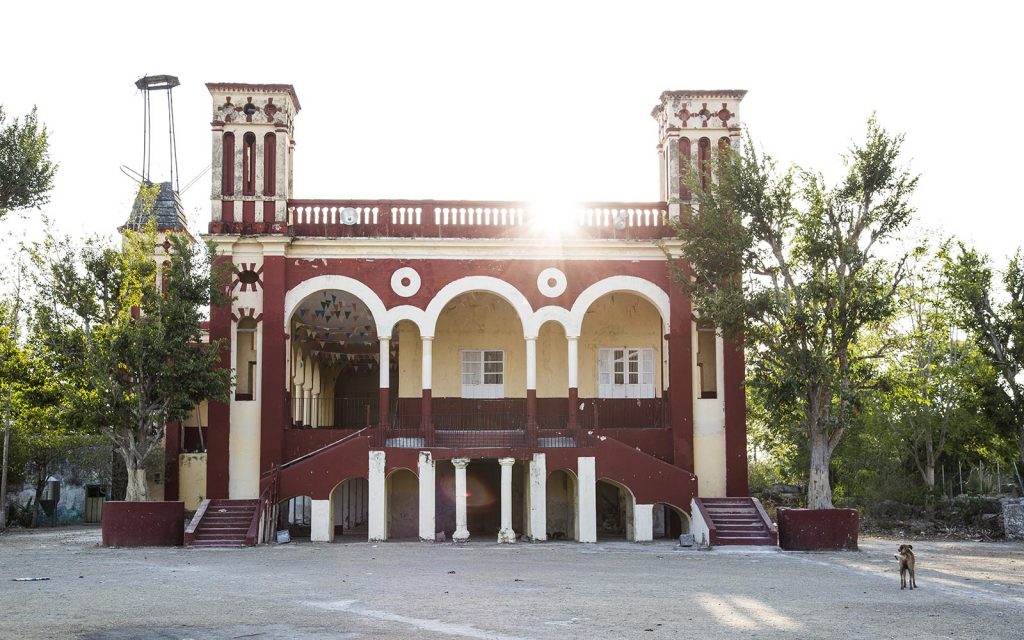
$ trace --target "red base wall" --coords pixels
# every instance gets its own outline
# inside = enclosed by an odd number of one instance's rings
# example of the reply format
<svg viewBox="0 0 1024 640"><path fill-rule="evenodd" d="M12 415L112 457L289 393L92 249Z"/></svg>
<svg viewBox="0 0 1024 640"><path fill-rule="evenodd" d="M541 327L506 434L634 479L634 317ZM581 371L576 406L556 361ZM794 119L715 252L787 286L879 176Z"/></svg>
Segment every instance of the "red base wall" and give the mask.
<svg viewBox="0 0 1024 640"><path fill-rule="evenodd" d="M178 501L158 502L134 502L110 501L103 504L102 523L102 542L103 546L124 547L155 546L179 546L183 545L185 511L183 502Z"/></svg>
<svg viewBox="0 0 1024 640"><path fill-rule="evenodd" d="M777 512L777 521L779 536L779 546L785 550L811 551L816 550L857 550L858 530L859 519L857 510L851 509L828 509L818 510L779 508Z"/></svg>

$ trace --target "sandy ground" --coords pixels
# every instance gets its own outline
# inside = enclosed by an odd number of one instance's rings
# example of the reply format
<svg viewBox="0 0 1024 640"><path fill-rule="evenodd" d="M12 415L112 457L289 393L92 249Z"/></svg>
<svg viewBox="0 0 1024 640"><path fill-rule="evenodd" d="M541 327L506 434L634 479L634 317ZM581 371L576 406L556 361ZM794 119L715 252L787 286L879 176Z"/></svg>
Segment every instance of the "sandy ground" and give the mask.
<svg viewBox="0 0 1024 640"><path fill-rule="evenodd" d="M1024 543L916 542L919 590L900 592L894 554L898 540L862 538L860 553L795 553L752 549L678 550L668 543L639 545L623 542L496 545L478 541L466 545L401 543L316 544L300 543L234 550L100 548L97 528L71 528L0 534L0 638L172 639L311 638L768 638L1024 638ZM26 577L48 577L47 581L14 581Z"/></svg>

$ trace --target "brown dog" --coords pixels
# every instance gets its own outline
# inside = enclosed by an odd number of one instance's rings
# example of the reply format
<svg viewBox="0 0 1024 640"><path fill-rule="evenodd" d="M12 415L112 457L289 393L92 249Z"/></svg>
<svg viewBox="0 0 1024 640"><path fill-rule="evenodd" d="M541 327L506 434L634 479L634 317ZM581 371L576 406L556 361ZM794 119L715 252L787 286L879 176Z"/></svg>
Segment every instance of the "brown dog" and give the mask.
<svg viewBox="0 0 1024 640"><path fill-rule="evenodd" d="M907 577L909 573L909 588L912 590L916 588L915 565L915 556L912 550L912 545L906 544L901 544L898 549L898 553L895 556L899 563L900 581L900 588L901 590L907 587Z"/></svg>

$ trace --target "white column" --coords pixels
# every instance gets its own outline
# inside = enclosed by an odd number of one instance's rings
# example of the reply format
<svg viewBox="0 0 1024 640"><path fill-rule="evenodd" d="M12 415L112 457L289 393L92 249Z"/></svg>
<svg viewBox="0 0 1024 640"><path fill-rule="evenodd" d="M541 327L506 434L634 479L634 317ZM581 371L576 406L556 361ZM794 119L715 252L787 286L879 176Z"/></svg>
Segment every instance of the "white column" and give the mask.
<svg viewBox="0 0 1024 640"><path fill-rule="evenodd" d="M536 365L536 337L525 337L526 345L526 388L529 390L536 390L537 386Z"/></svg>
<svg viewBox="0 0 1024 640"><path fill-rule="evenodd" d="M421 336L422 355L421 376L421 387L423 390L432 389L432 336Z"/></svg>
<svg viewBox="0 0 1024 640"><path fill-rule="evenodd" d="M568 370L567 375L569 388L578 388L578 336L567 336L568 354Z"/></svg>
<svg viewBox="0 0 1024 640"><path fill-rule="evenodd" d="M546 541L546 457L544 453L535 453L529 464L529 528L528 535L534 541Z"/></svg>
<svg viewBox="0 0 1024 640"><path fill-rule="evenodd" d="M508 457L498 459L501 467L501 528L498 534L498 543L516 543L516 535L512 525L512 474L515 458Z"/></svg>
<svg viewBox="0 0 1024 640"><path fill-rule="evenodd" d="M331 499L323 500L314 500L311 500L311 529L310 538L312 542L332 542L334 538L334 515L333 502Z"/></svg>
<svg viewBox="0 0 1024 640"><path fill-rule="evenodd" d="M434 542L436 533L435 514L435 463L432 458L430 452L422 451L419 454L418 466L419 486L419 537L422 542Z"/></svg>
<svg viewBox="0 0 1024 640"><path fill-rule="evenodd" d="M579 457L577 473L578 479L577 487L578 495L577 505L578 511L578 541L593 543L597 541L596 508L596 459L592 457Z"/></svg>
<svg viewBox="0 0 1024 640"><path fill-rule="evenodd" d="M633 524L634 538L634 542L649 542L653 541L653 504L634 504L633 510L634 526Z"/></svg>
<svg viewBox="0 0 1024 640"><path fill-rule="evenodd" d="M385 451L371 450L369 454L368 483L368 541L373 542L386 541L386 530L387 508L385 485Z"/></svg>
<svg viewBox="0 0 1024 640"><path fill-rule="evenodd" d="M455 468L456 529L453 535L453 541L460 542L467 541L470 536L467 526L467 498L466 469L469 463L469 458L453 458L452 462Z"/></svg>
<svg viewBox="0 0 1024 640"><path fill-rule="evenodd" d="M379 388L385 389L390 387L389 373L390 373L390 336L381 336L379 339Z"/></svg>
<svg viewBox="0 0 1024 640"><path fill-rule="evenodd" d="M310 425L314 428L318 428L320 425L320 392L314 392L311 397L312 407Z"/></svg>

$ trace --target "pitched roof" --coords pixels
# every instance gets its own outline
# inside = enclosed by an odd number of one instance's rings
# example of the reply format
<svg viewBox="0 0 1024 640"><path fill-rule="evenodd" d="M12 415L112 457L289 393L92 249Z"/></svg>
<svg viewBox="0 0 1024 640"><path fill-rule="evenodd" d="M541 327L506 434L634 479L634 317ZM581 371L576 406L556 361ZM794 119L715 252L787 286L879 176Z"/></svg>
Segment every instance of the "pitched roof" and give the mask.
<svg viewBox="0 0 1024 640"><path fill-rule="evenodd" d="M187 227L185 213L178 194L174 191L170 182L161 182L159 186L159 191L151 206L147 210L141 188L137 195L129 218L122 228L140 229L144 227L155 218L157 230L162 231L170 230L187 232Z"/></svg>

